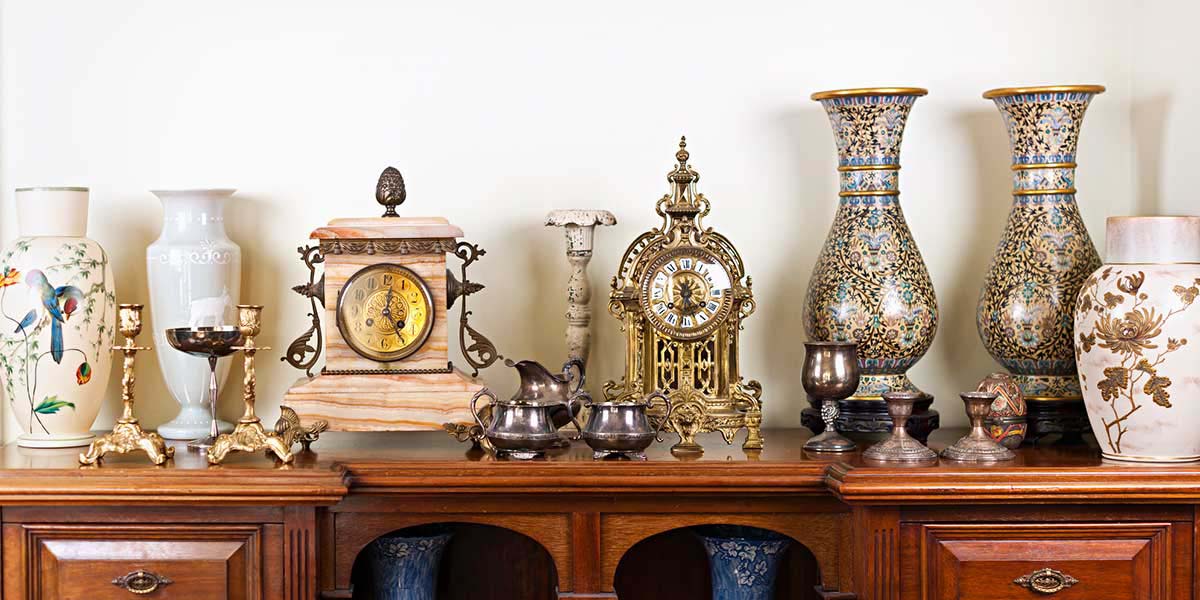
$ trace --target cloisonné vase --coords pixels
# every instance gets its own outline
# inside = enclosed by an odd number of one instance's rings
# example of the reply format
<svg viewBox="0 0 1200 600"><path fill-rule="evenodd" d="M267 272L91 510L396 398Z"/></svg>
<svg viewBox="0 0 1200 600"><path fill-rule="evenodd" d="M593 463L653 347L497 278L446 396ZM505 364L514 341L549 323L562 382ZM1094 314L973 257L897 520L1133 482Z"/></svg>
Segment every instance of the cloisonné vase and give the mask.
<svg viewBox="0 0 1200 600"><path fill-rule="evenodd" d="M831 122L838 150L839 206L811 278L805 305L805 327L810 341L856 341L862 375L858 390L842 404L838 424L843 432L887 432L891 425L882 396L887 391L919 392L925 398L917 404L907 430L922 440L937 425L935 412L927 410L933 398L916 387L905 374L930 348L938 325L938 310L934 289L926 267L901 210L898 185L899 151L905 124L915 100L927 92L919 88L880 88L819 92L811 97L821 102ZM806 411L805 426L824 428Z"/></svg>
<svg viewBox="0 0 1200 600"><path fill-rule="evenodd" d="M375 598L379 600L434 600L436 596L439 563L446 547L452 536L452 532L427 535L413 535L391 534L376 539L369 548L369 554Z"/></svg>
<svg viewBox="0 0 1200 600"><path fill-rule="evenodd" d="M160 348L170 348L166 338L166 329L180 327L207 327L237 324L235 307L239 299L241 276L241 249L227 237L224 221L224 206L236 190L230 189L192 189L188 190L157 190L150 192L160 199L163 209L163 225L160 237L147 247L146 256L150 292L149 315L156 344ZM160 426L157 431L166 439L194 439L209 436L212 413L208 404L210 370L207 359L180 352L164 351L156 354L167 388L180 406L180 412L170 421ZM230 360L220 360L217 367L218 389L222 389L230 367ZM219 420L218 427L221 432L232 431L233 425Z"/></svg>
<svg viewBox="0 0 1200 600"><path fill-rule="evenodd" d="M784 554L792 542L789 538L771 531L745 526L714 525L697 527L695 531L700 538L708 555L712 582L712 600L771 600L774 596L776 576Z"/></svg>
<svg viewBox="0 0 1200 600"><path fill-rule="evenodd" d="M11 411L20 426L18 445L37 448L87 446L94 436L89 432L100 410L111 371L116 325L116 301L113 273L107 252L96 242L86 237L89 196L87 188L22 188L15 191L19 237L0 254L0 376Z"/></svg>
<svg viewBox="0 0 1200 600"><path fill-rule="evenodd" d="M1075 330L1074 348L1087 415L1104 457L1117 460L1155 462L1200 461L1200 405L1196 402L1200 395L1200 243L1200 217L1115 217L1107 219L1106 264L1086 280L1078 297L1074 320Z"/></svg>
<svg viewBox="0 0 1200 600"><path fill-rule="evenodd" d="M1100 265L1099 256L1085 227L1075 200L1076 147L1084 113L1095 95L1104 91L1102 86L1083 85L1000 89L985 92L984 97L994 101L1007 127L1012 155L1013 201L1007 222L983 285L977 311L977 327L983 344L992 357L1013 375L1029 407L1029 439L1035 439L1049 433L1080 433L1087 429L1073 354L1072 317L1076 297L1086 278Z"/></svg>

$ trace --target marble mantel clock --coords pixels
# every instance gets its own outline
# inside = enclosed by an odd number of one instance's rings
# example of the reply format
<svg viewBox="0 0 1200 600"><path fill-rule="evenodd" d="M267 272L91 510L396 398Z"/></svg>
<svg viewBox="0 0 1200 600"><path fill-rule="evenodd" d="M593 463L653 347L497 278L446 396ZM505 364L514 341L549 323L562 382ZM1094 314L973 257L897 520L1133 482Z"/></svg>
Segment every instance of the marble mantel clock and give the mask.
<svg viewBox="0 0 1200 600"><path fill-rule="evenodd" d="M739 341L742 321L755 310L750 280L735 246L724 236L701 223L711 208L709 201L695 190L700 174L689 166L685 139L681 139L676 157L678 164L668 175L672 191L658 201L655 208L663 224L636 237L622 257L610 296L610 312L621 320L626 339L626 367L623 381L606 383L605 395L609 400L642 401L648 393L661 389L669 395L673 408L667 415L660 406L648 411L681 437L673 452L702 452L694 437L701 432L720 431L729 444L741 428L748 430L743 449L761 449L761 385L755 380L743 380L739 366Z"/></svg>
<svg viewBox="0 0 1200 600"><path fill-rule="evenodd" d="M476 246L459 240L463 231L442 217L401 217L395 210L406 198L403 180L398 170L390 167L380 176L375 199L387 209L382 217L337 219L311 232L318 245L298 248L310 272L309 283L292 288L310 299L312 326L290 345L284 360L308 374L289 388L282 401L304 420L326 420L332 430L441 430L444 423L473 423L467 403L485 385L475 376L499 357L493 344L467 323L466 297L484 287L466 280L466 267L485 253ZM448 361L449 311L462 297L458 333L464 358L475 371L469 375ZM462 259L461 280L446 268L448 253ZM312 373L323 348L326 362L318 375ZM317 280L317 264L323 264L323 274Z"/></svg>

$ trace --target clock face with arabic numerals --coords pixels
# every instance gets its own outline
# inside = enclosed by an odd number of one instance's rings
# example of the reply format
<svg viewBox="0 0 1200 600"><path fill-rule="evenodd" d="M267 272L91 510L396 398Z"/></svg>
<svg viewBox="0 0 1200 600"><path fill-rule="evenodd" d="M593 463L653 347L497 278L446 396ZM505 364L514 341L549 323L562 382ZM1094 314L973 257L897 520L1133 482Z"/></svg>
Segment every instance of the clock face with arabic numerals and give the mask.
<svg viewBox="0 0 1200 600"><path fill-rule="evenodd" d="M424 280L412 270L399 265L383 263L363 268L348 279L339 294L337 312L337 325L349 347L363 357L380 362L390 362L402 359L419 350L429 336L432 329L434 314L431 294Z"/></svg>
<svg viewBox="0 0 1200 600"><path fill-rule="evenodd" d="M651 264L643 276L641 284L640 303L643 312L652 326L660 332L675 339L694 340L708 336L727 318L732 303L730 296L732 284L729 273L710 251L698 247L685 247L666 252Z"/></svg>

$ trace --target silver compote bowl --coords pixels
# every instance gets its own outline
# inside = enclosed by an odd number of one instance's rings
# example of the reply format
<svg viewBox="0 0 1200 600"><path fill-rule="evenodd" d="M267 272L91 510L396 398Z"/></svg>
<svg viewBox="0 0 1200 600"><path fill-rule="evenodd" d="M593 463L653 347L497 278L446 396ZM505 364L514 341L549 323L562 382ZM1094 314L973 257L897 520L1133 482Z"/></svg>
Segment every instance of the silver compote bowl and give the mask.
<svg viewBox="0 0 1200 600"><path fill-rule="evenodd" d="M217 327L176 328L166 329L166 339L173 348L191 355L207 358L210 368L210 395L211 423L209 436L189 442L188 447L192 449L205 449L213 445L219 433L216 413L218 394L217 365L218 358L230 355L243 341L243 335L237 326L219 326Z"/></svg>

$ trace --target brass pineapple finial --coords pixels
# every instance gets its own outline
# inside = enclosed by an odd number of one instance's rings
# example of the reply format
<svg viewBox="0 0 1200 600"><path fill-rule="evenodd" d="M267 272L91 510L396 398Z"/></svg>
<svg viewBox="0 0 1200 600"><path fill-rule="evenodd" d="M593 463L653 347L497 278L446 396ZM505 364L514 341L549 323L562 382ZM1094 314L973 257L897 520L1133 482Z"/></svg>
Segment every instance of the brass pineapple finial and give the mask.
<svg viewBox="0 0 1200 600"><path fill-rule="evenodd" d="M400 172L389 165L381 174L378 180L376 190L376 201L387 208L382 217L398 217L395 208L404 202L406 198L406 191L404 181Z"/></svg>

